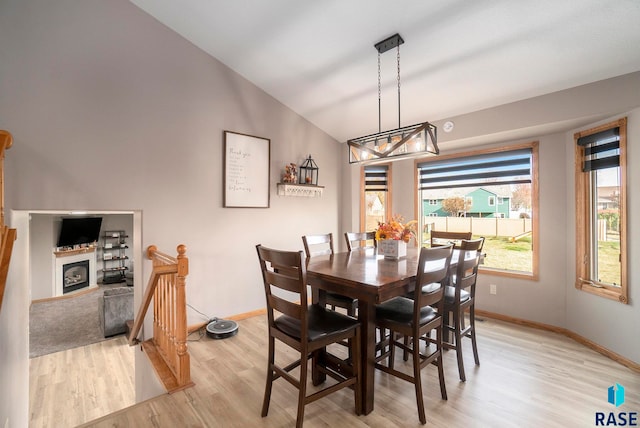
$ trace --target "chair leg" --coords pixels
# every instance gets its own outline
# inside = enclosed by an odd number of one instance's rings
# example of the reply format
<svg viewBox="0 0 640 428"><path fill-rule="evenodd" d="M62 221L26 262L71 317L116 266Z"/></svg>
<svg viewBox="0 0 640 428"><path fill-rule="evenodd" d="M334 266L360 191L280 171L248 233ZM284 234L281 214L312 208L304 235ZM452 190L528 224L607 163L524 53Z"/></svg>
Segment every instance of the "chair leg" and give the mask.
<svg viewBox="0 0 640 428"><path fill-rule="evenodd" d="M262 411L261 416L266 417L267 416L270 403L270 399L272 388L273 381L274 377L274 370L273 370L275 350L275 340L273 337L269 337L268 354L268 372L266 382Z"/></svg>
<svg viewBox="0 0 640 428"><path fill-rule="evenodd" d="M390 347L389 352L388 367L390 368L394 368L395 352L395 348L396 332L392 330L390 330L389 339L389 345Z"/></svg>
<svg viewBox="0 0 640 428"><path fill-rule="evenodd" d="M458 364L459 375L462 382L466 381L466 378L464 370L464 365L462 351L462 346L461 323L460 317L461 315L460 311L454 311L454 322L455 330L454 328L455 342L455 346Z"/></svg>
<svg viewBox="0 0 640 428"><path fill-rule="evenodd" d="M450 311L448 310L444 310L442 316L443 314L443 342L452 343L452 341L449 336L449 330L447 327L451 325L450 322Z"/></svg>
<svg viewBox="0 0 640 428"><path fill-rule="evenodd" d="M418 414L421 424L426 424L426 420L423 396L422 390L421 377L421 368L420 366L421 360L419 352L419 337L413 337L413 347L412 351L413 365L413 374L416 398L417 405L418 409Z"/></svg>
<svg viewBox="0 0 640 428"><path fill-rule="evenodd" d="M360 363L360 350L361 336L359 327L356 331L355 338L351 342L351 350L353 357L351 361L354 374L356 377L356 383L354 386L355 412L358 416L361 414L362 400L361 390L362 374L363 369Z"/></svg>
<svg viewBox="0 0 640 428"><path fill-rule="evenodd" d="M475 310L473 304L470 308L470 321L469 321L471 328L470 332L470 336L472 344L474 359L476 365L480 365L479 359L476 339L475 320Z"/></svg>
<svg viewBox="0 0 640 428"><path fill-rule="evenodd" d="M436 350L439 354L436 360L436 363L438 368L439 384L440 384L441 396L443 400L447 400L446 384L445 383L443 363L443 340L442 342L443 334L443 326L441 323L436 329Z"/></svg>
<svg viewBox="0 0 640 428"><path fill-rule="evenodd" d="M300 375L299 380L300 384L299 391L298 404L296 424L296 428L302 428L303 424L305 404L306 404L306 394L307 376L308 358L305 347L303 347L303 350L300 367Z"/></svg>
<svg viewBox="0 0 640 428"><path fill-rule="evenodd" d="M356 317L356 305L352 303L347 309L347 315L354 317ZM348 360L352 361L352 354L353 356L352 350L352 346L353 339L349 339L347 340L348 350Z"/></svg>
<svg viewBox="0 0 640 428"><path fill-rule="evenodd" d="M408 336L404 336L404 345L408 347L410 345L410 341L412 339ZM406 349L404 349L403 352L403 359L404 361L408 361L408 357L409 351Z"/></svg>

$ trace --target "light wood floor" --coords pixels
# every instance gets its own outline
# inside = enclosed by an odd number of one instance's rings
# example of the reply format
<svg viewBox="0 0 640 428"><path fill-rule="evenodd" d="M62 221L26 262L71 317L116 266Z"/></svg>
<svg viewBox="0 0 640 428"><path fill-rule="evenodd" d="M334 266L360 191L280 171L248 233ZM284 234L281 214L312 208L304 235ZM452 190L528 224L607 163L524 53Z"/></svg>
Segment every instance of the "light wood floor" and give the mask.
<svg viewBox="0 0 640 428"><path fill-rule="evenodd" d="M640 411L640 375L564 336L494 320L487 319L477 323L481 366L474 367L470 345L464 349L468 380L464 383L459 381L454 351L445 352L445 366L448 402L440 399L435 366L423 369L427 425L441 427L584 427L595 426L595 412ZM264 388L266 357L266 329L264 316L258 316L239 322L240 330L237 336L223 340L204 339L188 343L192 360L192 377L196 385L184 391L161 396L83 425L89 427L286 427L295 425L296 390L281 379L275 383L268 417L260 418L260 412ZM305 413L305 426L376 427L404 427L419 426L413 386L401 380L376 371L375 411L365 416L356 416L353 411L353 394L342 390L307 406ZM617 409L607 402L607 388L617 382L626 388L626 402ZM283 350L278 355L283 358L294 353ZM75 408L68 408L69 413L77 412ZM399 359L395 367L404 364Z"/></svg>
<svg viewBox="0 0 640 428"><path fill-rule="evenodd" d="M128 347L124 334L116 338L81 347L37 357L30 360L30 427L73 427L135 404L134 379L134 348Z"/></svg>

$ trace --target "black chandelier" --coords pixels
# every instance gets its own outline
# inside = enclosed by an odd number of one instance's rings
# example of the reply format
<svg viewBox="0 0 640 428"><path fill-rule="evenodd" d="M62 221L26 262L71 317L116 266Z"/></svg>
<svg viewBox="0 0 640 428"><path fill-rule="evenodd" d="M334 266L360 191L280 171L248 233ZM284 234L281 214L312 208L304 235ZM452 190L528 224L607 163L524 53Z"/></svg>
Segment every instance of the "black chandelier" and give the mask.
<svg viewBox="0 0 640 428"><path fill-rule="evenodd" d="M348 140L349 152L349 163L367 163L378 160L394 160L392 158L414 156L425 154L439 154L439 149L437 145L437 129L435 125L425 122L409 126L401 127L400 114L400 45L405 42L398 33L374 45L378 53L378 120L379 126L378 133ZM397 48L397 57L398 107L398 128L386 131L381 131L381 86L380 57L382 53L394 48Z"/></svg>

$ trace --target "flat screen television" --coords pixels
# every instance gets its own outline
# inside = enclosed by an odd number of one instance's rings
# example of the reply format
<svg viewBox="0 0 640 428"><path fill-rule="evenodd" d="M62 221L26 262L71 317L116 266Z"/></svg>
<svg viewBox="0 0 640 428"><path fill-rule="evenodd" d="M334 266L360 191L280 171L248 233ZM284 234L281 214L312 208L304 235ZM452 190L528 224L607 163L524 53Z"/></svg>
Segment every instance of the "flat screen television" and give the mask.
<svg viewBox="0 0 640 428"><path fill-rule="evenodd" d="M63 218L59 237L57 243L57 247L65 247L91 243L98 240L102 221L102 217L85 217L83 218L74 217L70 218Z"/></svg>

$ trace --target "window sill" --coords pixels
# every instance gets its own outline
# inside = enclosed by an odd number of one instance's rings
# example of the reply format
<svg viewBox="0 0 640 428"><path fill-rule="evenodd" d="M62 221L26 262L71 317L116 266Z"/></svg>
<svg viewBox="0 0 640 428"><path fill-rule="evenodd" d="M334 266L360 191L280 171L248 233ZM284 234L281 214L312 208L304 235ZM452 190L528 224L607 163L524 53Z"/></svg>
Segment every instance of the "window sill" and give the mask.
<svg viewBox="0 0 640 428"><path fill-rule="evenodd" d="M625 304L629 303L626 297L616 290L612 290L608 288L604 287L599 287L593 286L587 283L583 283L580 281L576 282L576 289L589 293Z"/></svg>
<svg viewBox="0 0 640 428"><path fill-rule="evenodd" d="M490 268L479 266L479 274L484 274L505 277L517 278L520 279L534 281L538 281L539 279L537 273L525 272L513 271L503 270L494 268Z"/></svg>

